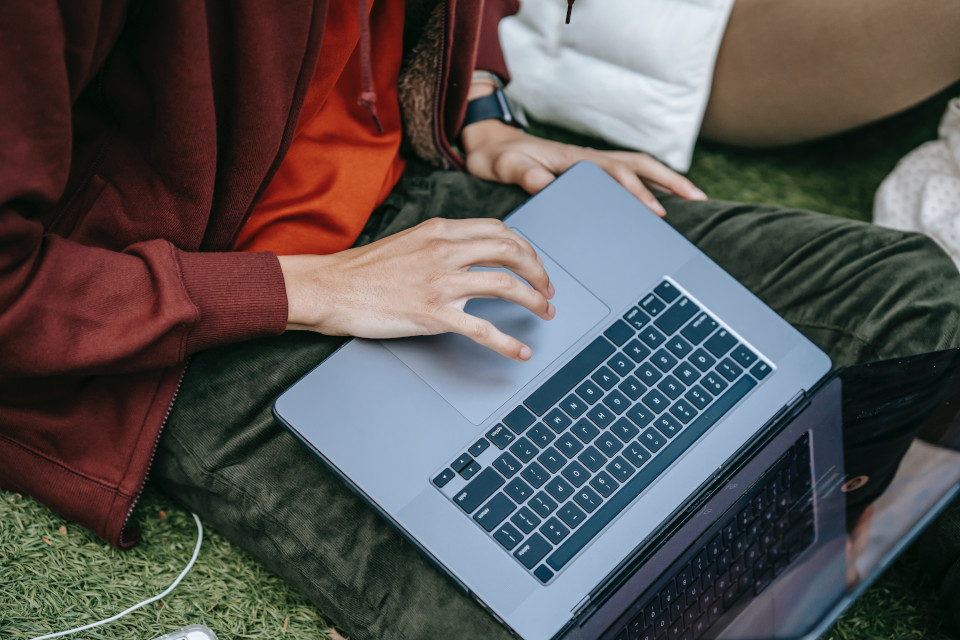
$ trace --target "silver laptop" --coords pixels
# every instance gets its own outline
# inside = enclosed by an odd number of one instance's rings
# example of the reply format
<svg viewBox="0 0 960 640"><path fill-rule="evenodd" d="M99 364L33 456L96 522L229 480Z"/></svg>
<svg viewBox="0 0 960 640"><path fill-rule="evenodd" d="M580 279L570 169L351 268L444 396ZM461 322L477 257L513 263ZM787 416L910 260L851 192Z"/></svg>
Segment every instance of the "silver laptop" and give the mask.
<svg viewBox="0 0 960 640"><path fill-rule="evenodd" d="M462 588L523 639L536 640L562 636L634 638L624 625L581 636L587 619L616 619L608 607L637 608L644 604L614 597L632 576L646 575L650 559L710 501L735 460L751 460L749 454L831 369L827 356L594 164L579 163L513 213L505 221L537 249L556 289L557 316L547 323L504 301L474 300L466 308L530 345L534 356L526 364L509 361L456 334L386 341L353 339L276 400L276 417ZM781 445L803 459L811 479L823 475L812 439L798 437ZM674 606L658 597L657 611L641 617L647 629ZM815 555L819 534L814 532L801 551ZM707 632L707 616L697 637Z"/></svg>

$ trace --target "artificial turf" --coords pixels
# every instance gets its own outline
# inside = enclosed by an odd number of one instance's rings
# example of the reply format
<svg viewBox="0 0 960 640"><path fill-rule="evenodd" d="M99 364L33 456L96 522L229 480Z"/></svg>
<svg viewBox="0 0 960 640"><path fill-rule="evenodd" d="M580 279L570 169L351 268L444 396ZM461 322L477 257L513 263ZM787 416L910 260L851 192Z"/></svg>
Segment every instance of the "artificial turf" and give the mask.
<svg viewBox="0 0 960 640"><path fill-rule="evenodd" d="M130 552L118 552L78 526L68 522L26 497L0 490L0 640L14 640L79 626L108 616L164 590L187 563L197 534L191 517L154 488L149 486L133 516L143 530L144 542ZM689 177L712 197L804 208L869 221L874 191L899 158L920 143L935 138L937 124L949 97L960 95L959 84L914 109L875 125L817 143L772 151L742 151L706 144L698 145ZM208 531L196 566L171 595L114 623L72 636L83 639L150 639L191 623L205 623L222 638L288 638L295 640L322 638L327 625L321 613L286 584L214 532ZM824 637L845 640L924 638L950 638L937 613L934 590L919 570L912 550L908 550Z"/></svg>

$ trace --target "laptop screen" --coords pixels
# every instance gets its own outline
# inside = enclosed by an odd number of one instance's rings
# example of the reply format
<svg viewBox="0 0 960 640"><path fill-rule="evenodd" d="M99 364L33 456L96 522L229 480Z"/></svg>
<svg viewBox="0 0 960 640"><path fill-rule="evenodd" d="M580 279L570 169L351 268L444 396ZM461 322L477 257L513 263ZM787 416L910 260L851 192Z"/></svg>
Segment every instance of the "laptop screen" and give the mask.
<svg viewBox="0 0 960 640"><path fill-rule="evenodd" d="M725 477L721 487L653 550L641 557L602 605L570 632L570 637L643 640L665 637L750 639L819 637L948 503L960 485L960 348L843 368L819 386L804 409L788 422L774 427L763 447L751 452Z"/></svg>

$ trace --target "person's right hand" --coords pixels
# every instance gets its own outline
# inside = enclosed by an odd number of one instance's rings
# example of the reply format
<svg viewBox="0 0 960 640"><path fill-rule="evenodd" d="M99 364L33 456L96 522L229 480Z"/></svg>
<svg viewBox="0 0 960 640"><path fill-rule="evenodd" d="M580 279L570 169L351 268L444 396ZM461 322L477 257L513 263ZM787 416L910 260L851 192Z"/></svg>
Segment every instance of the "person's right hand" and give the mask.
<svg viewBox="0 0 960 640"><path fill-rule="evenodd" d="M557 312L550 301L555 293L539 257L530 245L498 219L434 219L366 246L327 255L280 256L288 300L288 329L310 330L329 335L346 335L376 339L457 332L507 357L523 362L532 356L529 346L502 332L488 321L463 312L467 300L474 298L499 298L519 304L547 321ZM528 284L503 271L469 271L474 266L506 268L523 278Z"/></svg>

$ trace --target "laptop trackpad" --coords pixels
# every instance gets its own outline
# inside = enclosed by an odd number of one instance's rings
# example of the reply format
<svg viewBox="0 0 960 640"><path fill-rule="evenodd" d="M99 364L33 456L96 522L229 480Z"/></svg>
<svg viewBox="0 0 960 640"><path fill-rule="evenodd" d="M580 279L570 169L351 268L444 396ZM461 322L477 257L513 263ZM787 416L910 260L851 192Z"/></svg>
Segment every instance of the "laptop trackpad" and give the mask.
<svg viewBox="0 0 960 640"><path fill-rule="evenodd" d="M523 307L501 300L475 299L468 302L466 312L489 320L502 331L517 338L531 347L533 354L529 361L521 363L508 359L458 334L386 340L381 343L432 387L473 424L479 425L520 389L548 366L609 313L607 307L548 256L538 249L556 291L553 301L557 309L557 315L550 321L543 321Z"/></svg>

